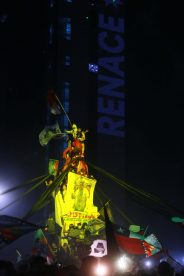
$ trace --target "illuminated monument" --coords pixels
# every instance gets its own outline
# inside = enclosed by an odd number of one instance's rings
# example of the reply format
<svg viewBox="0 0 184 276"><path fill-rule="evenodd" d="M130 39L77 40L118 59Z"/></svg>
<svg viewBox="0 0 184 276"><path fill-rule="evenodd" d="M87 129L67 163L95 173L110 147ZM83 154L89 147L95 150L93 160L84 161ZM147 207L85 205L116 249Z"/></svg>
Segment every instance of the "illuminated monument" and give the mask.
<svg viewBox="0 0 184 276"><path fill-rule="evenodd" d="M83 1L83 5L79 8L77 2L71 0L59 1L49 0L48 52L47 83L48 89L52 87L60 99L66 112L69 116L72 122L84 128L89 128L90 142L89 148L87 140L86 145L87 158L94 163L103 168L105 168L120 177L124 177L124 149L125 127L125 96L124 33L124 15L123 6L121 1ZM90 174L82 175L71 170L67 176L66 183L62 184L60 189L55 193L55 217L56 223L62 227L62 236L61 243L65 243L63 237L69 233L71 225L81 227L93 219L98 219L99 215L97 207L93 202L93 195L96 183L95 179L90 177ZM66 142L59 141L56 145L49 146L47 160L51 158L60 159L60 155L68 146ZM64 129L70 129L70 124L65 114L61 114L59 124ZM49 124L52 120L48 111L47 119ZM99 228L103 226L99 219Z"/></svg>
<svg viewBox="0 0 184 276"><path fill-rule="evenodd" d="M93 201L96 182L95 178L89 174L88 166L85 160L85 131L73 124L71 130L64 130L67 134L67 148L64 150L62 155L65 161L62 167L60 169L58 160L50 160L49 166L50 180L46 182L48 189L52 189L52 194L54 201L54 218L55 222L60 228L58 248L68 246L72 252L71 255L80 256L79 246L87 246L92 244L94 240L103 236L104 234L104 222L98 218L100 215L97 206L95 206Z"/></svg>

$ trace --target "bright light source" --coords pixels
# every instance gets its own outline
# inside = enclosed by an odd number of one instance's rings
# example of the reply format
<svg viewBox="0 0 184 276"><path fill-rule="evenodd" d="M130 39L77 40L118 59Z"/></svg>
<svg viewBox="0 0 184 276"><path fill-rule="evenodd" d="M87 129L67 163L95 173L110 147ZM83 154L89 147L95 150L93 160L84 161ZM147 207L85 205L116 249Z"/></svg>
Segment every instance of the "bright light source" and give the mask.
<svg viewBox="0 0 184 276"><path fill-rule="evenodd" d="M124 255L122 257L121 256L117 262L117 266L119 270L121 270L125 271L129 270L132 263L131 259Z"/></svg>
<svg viewBox="0 0 184 276"><path fill-rule="evenodd" d="M145 262L145 266L148 268L150 268L152 266L152 262L150 260L146 260Z"/></svg>
<svg viewBox="0 0 184 276"><path fill-rule="evenodd" d="M106 266L102 264L98 264L95 270L96 275L103 276L107 275L108 270L107 266Z"/></svg>

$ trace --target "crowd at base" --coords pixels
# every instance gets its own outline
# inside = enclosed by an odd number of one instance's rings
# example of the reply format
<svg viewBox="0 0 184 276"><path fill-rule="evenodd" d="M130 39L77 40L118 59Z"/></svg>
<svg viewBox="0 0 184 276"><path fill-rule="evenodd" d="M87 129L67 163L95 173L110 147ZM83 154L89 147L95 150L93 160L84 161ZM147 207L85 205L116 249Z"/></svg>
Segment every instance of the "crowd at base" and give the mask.
<svg viewBox="0 0 184 276"><path fill-rule="evenodd" d="M31 256L24 259L20 261L15 265L11 262L6 260L0 260L0 276L118 276L122 275L131 276L135 275L138 276L144 275L155 276L153 275L161 276L165 276L184 275L184 271L176 272L172 266L167 261L163 261L156 265L150 268L146 267L139 266L138 264L134 263L128 268L122 266L121 269L116 267L109 257L107 255L101 258L97 258L93 256L88 256L82 259L81 263L73 261L74 262L64 266L63 267L62 263L58 263L48 264L47 259L41 256Z"/></svg>

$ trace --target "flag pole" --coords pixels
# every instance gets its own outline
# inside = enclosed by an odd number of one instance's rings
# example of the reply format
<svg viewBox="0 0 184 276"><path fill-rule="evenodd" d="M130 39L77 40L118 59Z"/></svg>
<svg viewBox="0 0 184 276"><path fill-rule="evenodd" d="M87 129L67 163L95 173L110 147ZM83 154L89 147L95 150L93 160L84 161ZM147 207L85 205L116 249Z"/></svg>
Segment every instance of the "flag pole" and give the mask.
<svg viewBox="0 0 184 276"><path fill-rule="evenodd" d="M148 229L148 225L147 225L145 230L144 231L143 237L145 237L145 235Z"/></svg>
<svg viewBox="0 0 184 276"><path fill-rule="evenodd" d="M16 249L17 257L16 263L18 263L22 260L22 256L18 249Z"/></svg>
<svg viewBox="0 0 184 276"><path fill-rule="evenodd" d="M22 256L18 249L16 249L16 251L19 257L23 257Z"/></svg>
<svg viewBox="0 0 184 276"><path fill-rule="evenodd" d="M55 96L59 104L67 118L72 128L72 124L67 113L66 112L62 104L56 94Z"/></svg>

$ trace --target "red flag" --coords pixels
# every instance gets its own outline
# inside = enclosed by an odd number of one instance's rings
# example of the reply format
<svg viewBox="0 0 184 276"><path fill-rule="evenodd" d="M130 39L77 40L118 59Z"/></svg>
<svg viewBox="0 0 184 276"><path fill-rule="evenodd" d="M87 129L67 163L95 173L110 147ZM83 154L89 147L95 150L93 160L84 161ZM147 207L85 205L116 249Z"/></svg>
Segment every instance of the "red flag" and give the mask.
<svg viewBox="0 0 184 276"><path fill-rule="evenodd" d="M155 247L152 245L144 241L143 242L145 250L145 253L147 257L149 257L153 255L153 251L155 250ZM159 252L158 250L157 252Z"/></svg>
<svg viewBox="0 0 184 276"><path fill-rule="evenodd" d="M121 249L125 251L130 254L134 254L139 255L145 254L145 251L142 240L136 238L132 238L118 234L115 233L115 237L117 242Z"/></svg>

